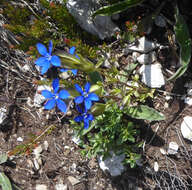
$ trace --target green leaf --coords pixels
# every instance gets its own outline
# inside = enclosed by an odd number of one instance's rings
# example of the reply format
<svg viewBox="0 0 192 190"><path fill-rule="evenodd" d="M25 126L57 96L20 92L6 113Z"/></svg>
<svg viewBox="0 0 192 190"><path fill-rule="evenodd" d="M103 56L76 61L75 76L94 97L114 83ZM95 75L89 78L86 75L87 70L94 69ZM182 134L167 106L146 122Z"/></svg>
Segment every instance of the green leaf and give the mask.
<svg viewBox="0 0 192 190"><path fill-rule="evenodd" d="M96 15L105 16L111 16L112 14L116 14L121 12L124 11L129 8L134 7L142 3L144 1L142 0L127 0L107 6L104 6L95 11L92 15L93 19Z"/></svg>
<svg viewBox="0 0 192 190"><path fill-rule="evenodd" d="M93 92L97 94L98 96L102 96L104 91L103 87L99 85L95 85L97 84L93 85L92 85L89 92Z"/></svg>
<svg viewBox="0 0 192 190"><path fill-rule="evenodd" d="M91 83L91 84L95 84L99 81L103 82L101 81L103 81L101 76L99 72L95 71L94 72L90 72L89 75Z"/></svg>
<svg viewBox="0 0 192 190"><path fill-rule="evenodd" d="M12 188L9 178L2 172L0 172L0 184L2 188L2 190L12 190Z"/></svg>
<svg viewBox="0 0 192 190"><path fill-rule="evenodd" d="M7 154L4 153L0 155L0 164L5 163L6 162L8 158Z"/></svg>
<svg viewBox="0 0 192 190"><path fill-rule="evenodd" d="M88 60L84 58L80 55L78 53L79 59L74 56L67 53L63 51L58 51L57 50L56 55L60 57L61 63L61 64L63 68L76 69L86 72L91 72L95 71L95 67L93 63Z"/></svg>
<svg viewBox="0 0 192 190"><path fill-rule="evenodd" d="M125 113L130 116L137 119L142 119L152 121L165 120L165 116L161 113L160 113L154 109L149 107L145 105L138 105L140 106L135 106L127 108L126 111L124 108L124 113Z"/></svg>
<svg viewBox="0 0 192 190"><path fill-rule="evenodd" d="M91 110L92 114L95 116L97 116L103 114L105 110L106 106L105 104L99 103L95 103Z"/></svg>
<svg viewBox="0 0 192 190"><path fill-rule="evenodd" d="M183 17L179 12L178 8L176 8L176 13L175 17L176 19L176 23L174 27L175 34L177 42L179 43L180 49L180 61L181 67L177 70L175 74L168 79L168 81L170 80L174 80L180 77L184 74L187 69L188 65L190 61L191 55L191 41L189 31L186 23Z"/></svg>

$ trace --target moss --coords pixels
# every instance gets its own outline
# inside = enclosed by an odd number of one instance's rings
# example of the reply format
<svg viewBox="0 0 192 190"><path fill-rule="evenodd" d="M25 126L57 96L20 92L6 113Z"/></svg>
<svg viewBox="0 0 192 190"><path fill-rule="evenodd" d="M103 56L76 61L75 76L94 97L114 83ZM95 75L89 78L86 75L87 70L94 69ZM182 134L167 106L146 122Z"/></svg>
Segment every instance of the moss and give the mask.
<svg viewBox="0 0 192 190"><path fill-rule="evenodd" d="M19 40L21 44L17 48L27 51L31 54L29 47L34 46L38 42L42 43L47 44L50 39L52 39L54 44L63 45L65 39L69 39L70 43L66 43L67 45L72 46L76 46L79 53L90 58L96 58L97 56L96 51L98 47L90 47L94 44L99 41L97 37L89 34L85 31L82 30L75 20L70 14L67 9L65 3L62 5L54 3L50 3L45 0L39 0L43 8L42 14L37 17L26 7L15 7L9 4L5 0L4 5L4 12L9 21L9 24L5 26L13 32L18 36L20 36L21 40ZM34 20L30 20L32 15L34 16Z"/></svg>
<svg viewBox="0 0 192 190"><path fill-rule="evenodd" d="M10 24L13 25L26 25L26 23L28 19L31 14L29 10L28 9L24 7L20 7L20 8L14 6L7 3L5 4L6 8L4 9L4 13L9 20Z"/></svg>

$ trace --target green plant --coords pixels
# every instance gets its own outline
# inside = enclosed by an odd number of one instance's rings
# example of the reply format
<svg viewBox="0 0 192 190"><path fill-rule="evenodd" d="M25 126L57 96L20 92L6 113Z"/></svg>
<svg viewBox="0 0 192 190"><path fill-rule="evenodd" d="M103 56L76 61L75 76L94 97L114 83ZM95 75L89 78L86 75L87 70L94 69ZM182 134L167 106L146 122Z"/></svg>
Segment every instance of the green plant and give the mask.
<svg viewBox="0 0 192 190"><path fill-rule="evenodd" d="M90 129L88 133L84 133L82 129L78 126L75 127L76 133L84 143L82 144L84 148L81 152L85 155L88 155L88 157L102 155L100 156L104 156L104 159L110 156L110 151L114 151L117 155L118 154L124 153L126 157L125 159L125 163L130 163L130 167L134 167L136 160L140 158L140 154L138 154L139 150L139 146L142 144L138 140L139 131L137 126L131 121L127 119L125 114L119 108L115 102L111 102L106 108L102 115L96 117L94 121L91 125Z"/></svg>
<svg viewBox="0 0 192 190"><path fill-rule="evenodd" d="M12 186L10 181L8 177L6 176L4 172L0 172L0 185L2 188L2 190L12 190ZM7 154L1 154L0 157L0 164L2 164L6 162L8 158Z"/></svg>
<svg viewBox="0 0 192 190"><path fill-rule="evenodd" d="M176 50L174 47L172 47L175 54L178 58L180 62L181 66L180 67L173 76L172 76L167 80L175 80L183 75L186 71L190 62L191 56L191 45L192 45L190 36L188 27L186 23L186 22L183 17L179 12L178 8L176 6L176 13L175 15L176 23L174 27L175 35L176 39L179 44L180 48L180 51L179 56L177 55ZM171 39L170 42L171 44Z"/></svg>

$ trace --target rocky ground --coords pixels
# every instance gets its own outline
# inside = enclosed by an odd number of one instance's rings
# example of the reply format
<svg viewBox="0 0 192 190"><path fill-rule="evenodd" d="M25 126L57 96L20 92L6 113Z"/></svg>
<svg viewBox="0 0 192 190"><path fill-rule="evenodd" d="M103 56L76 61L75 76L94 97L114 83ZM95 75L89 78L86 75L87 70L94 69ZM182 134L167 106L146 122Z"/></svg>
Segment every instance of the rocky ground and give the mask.
<svg viewBox="0 0 192 190"><path fill-rule="evenodd" d="M148 103L166 116L166 120L157 122L137 121L140 126L142 140L144 143L142 149L142 159L137 163L137 167L132 169L127 166L120 176L112 177L109 172L102 170L98 163L97 158L88 159L80 154L81 147L76 144L73 139L73 131L68 120L73 118L73 112L68 112L63 118L63 114L55 111L44 111L42 106L44 101L37 91L41 90L35 82L40 79L38 70L34 64L34 60L27 54L20 50L11 47L19 43L14 34L3 27L7 20L0 11L0 153L8 153L10 159L4 164L0 165L0 172L4 172L8 176L12 183L24 190L130 190L152 189L189 190L192 188L192 137L191 133L192 127L192 101L191 97L192 85L192 79L191 64L183 76L177 80L172 82L167 82L167 79L177 70L177 63L174 58L172 53L170 44L162 33L165 31L163 27L155 25L152 33L139 39L138 42L141 45L140 41L145 40L149 45L136 50L133 48L140 48L132 46L123 50L117 47L118 40L114 43L106 40L109 47L114 47L114 51L119 55L119 64L125 64L130 60L136 60L142 64L146 59L151 61L152 65L137 69L140 73L141 79L146 85L156 89L155 98ZM153 70L150 79L142 77L147 70ZM192 24L189 18L191 15L187 13L186 16L190 32L192 31ZM188 8L185 0L185 2L181 8L183 13L187 12ZM146 58L146 52L150 52L150 57ZM103 32L99 35L103 39ZM28 145L26 148L22 145Z"/></svg>

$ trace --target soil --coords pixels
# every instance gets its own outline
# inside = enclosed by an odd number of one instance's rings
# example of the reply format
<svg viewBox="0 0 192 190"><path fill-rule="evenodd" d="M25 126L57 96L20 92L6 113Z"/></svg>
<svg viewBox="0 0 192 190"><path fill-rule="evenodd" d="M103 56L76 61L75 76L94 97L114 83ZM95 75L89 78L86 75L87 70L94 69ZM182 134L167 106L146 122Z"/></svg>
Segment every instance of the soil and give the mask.
<svg viewBox="0 0 192 190"><path fill-rule="evenodd" d="M0 126L0 153L7 152L10 156L9 161L4 164L0 165L0 171L4 171L11 181L23 190L35 190L37 184L42 184L46 185L48 190L54 190L56 184L68 184L69 177L75 177L79 182L77 187L69 186L69 190L75 188L79 190L126 190L139 189L148 190L153 189L188 190L192 189L192 143L183 138L180 130L180 126L185 116L192 116L191 106L184 104L182 96L186 94L187 89L183 86L187 82L192 81L191 64L185 75L174 82L167 82L164 87L156 91L155 97L150 104L156 109L166 116L166 120L157 122L137 121L141 128L141 137L144 142L141 165L133 169L127 167L127 169L122 175L115 178L104 172L99 168L96 158L89 159L81 156L80 152L81 148L72 141L72 136L73 132L68 120L73 118L73 113L68 113L64 118L62 114L55 111L57 110L45 111L40 108L30 107L29 97L33 103L33 98L36 92L37 85L34 81L38 79L38 72L34 66L33 60L27 55L21 51L13 49L0 37L1 41L0 48L0 60L8 64L7 68L0 66L0 108L7 108L7 117L4 122ZM46 133L39 141L23 152L15 155L13 152L16 146L30 143L33 137L36 138L50 126L53 126L51 133ZM171 57L169 51L166 51L160 56L162 63L164 75L166 79L171 76L166 69L174 71L177 68L170 64ZM162 154L160 149L167 150L169 143L173 141L179 145L179 150L177 154L171 156ZM41 160L38 168L34 166L34 162L35 156L33 151L36 147L40 146L44 147L47 142L48 148L43 148L40 157ZM151 35L150 38L162 41L166 44L166 39L158 38L160 29L155 29L157 35ZM23 66L27 63L32 71L22 72L18 65ZM190 32L192 32L192 24L188 13L184 15L187 19ZM158 172L154 172L154 163L157 162L159 166ZM182 5L182 10L188 10L186 3ZM24 142L18 141L18 136L22 138ZM171 96L168 101L165 96Z"/></svg>

